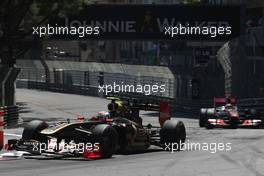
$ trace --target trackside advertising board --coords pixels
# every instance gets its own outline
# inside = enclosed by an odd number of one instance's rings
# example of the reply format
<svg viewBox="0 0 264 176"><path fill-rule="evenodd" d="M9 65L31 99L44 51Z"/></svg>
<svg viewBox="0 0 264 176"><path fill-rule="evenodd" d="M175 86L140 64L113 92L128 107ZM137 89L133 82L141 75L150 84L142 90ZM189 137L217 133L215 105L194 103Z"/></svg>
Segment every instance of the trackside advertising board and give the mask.
<svg viewBox="0 0 264 176"><path fill-rule="evenodd" d="M69 14L60 18L55 18L43 26L37 27L38 29L33 34L41 36L44 33L52 38L87 39L116 39L151 40L195 40L218 41L225 41L239 36L241 27L241 6L208 6L168 5L91 5L86 7L76 14Z"/></svg>

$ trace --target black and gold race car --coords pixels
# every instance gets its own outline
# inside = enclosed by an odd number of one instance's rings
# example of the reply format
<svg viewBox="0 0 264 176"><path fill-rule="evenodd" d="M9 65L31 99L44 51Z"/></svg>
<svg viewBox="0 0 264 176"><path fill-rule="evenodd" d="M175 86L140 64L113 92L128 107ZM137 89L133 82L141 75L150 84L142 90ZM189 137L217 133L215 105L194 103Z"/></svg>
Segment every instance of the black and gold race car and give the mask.
<svg viewBox="0 0 264 176"><path fill-rule="evenodd" d="M170 119L169 104L165 102L161 102L160 105L142 104L132 101L119 99L114 97L110 97L111 102L108 106L108 111L100 112L97 116L87 119L80 119L74 122L68 121L64 122L48 123L38 120L30 121L25 127L22 135L22 139L18 140L9 140L9 149L21 151L26 151L30 155L53 157L83 156L87 158L108 158L117 153L126 154L145 151L152 145L159 146L164 148L170 144L175 143L179 144L184 142L186 137L185 127L183 122ZM149 124L145 126L142 124L142 120L139 116L139 110L159 111L160 117L159 116L160 126L155 127Z"/></svg>

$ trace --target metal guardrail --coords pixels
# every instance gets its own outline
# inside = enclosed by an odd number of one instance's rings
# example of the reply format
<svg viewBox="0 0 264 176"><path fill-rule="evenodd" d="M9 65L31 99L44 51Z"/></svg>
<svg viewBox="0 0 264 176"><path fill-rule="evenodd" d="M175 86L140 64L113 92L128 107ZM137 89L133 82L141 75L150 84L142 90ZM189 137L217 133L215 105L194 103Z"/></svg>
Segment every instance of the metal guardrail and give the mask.
<svg viewBox="0 0 264 176"><path fill-rule="evenodd" d="M9 127L12 126L16 126L18 124L19 120L19 107L15 105L11 105L13 106L6 106L0 107L0 112L1 110L4 114L4 122L5 126Z"/></svg>
<svg viewBox="0 0 264 176"><path fill-rule="evenodd" d="M247 99L242 99L238 100L238 104L240 104L242 106L263 106L264 104L264 98L249 98Z"/></svg>
<svg viewBox="0 0 264 176"><path fill-rule="evenodd" d="M22 80L18 80L17 83L17 88L21 88L36 89L50 91L57 92L72 93L77 94L94 96L98 96L98 87L93 86L77 85L69 85L54 83L50 83L48 84L44 82L30 81Z"/></svg>
<svg viewBox="0 0 264 176"><path fill-rule="evenodd" d="M249 98L247 99L242 99L238 100L238 106L242 107L243 108L253 108L257 110L259 112L264 115L264 98Z"/></svg>
<svg viewBox="0 0 264 176"><path fill-rule="evenodd" d="M199 100L181 99L175 99L172 105L174 112L174 113L176 116L189 117L194 118L198 118L199 114L201 108L208 108L213 106L213 101L211 100Z"/></svg>
<svg viewBox="0 0 264 176"><path fill-rule="evenodd" d="M44 70L31 68L22 68L17 80L18 80L18 84L24 87L29 86L36 86L34 84L40 84L48 82L51 84L53 84L60 89L67 86L73 86L74 88L80 86L85 88L90 87L94 87L102 84L105 85L120 85L132 85L136 87L138 85L165 85L166 92L155 92L154 94L157 96L174 97L175 93L175 84L174 79L167 77L155 77L140 75L132 75L125 73L117 73L105 72L91 71L71 70L67 70L59 69L52 71L48 72L49 77L46 81L47 76ZM59 87L61 84L63 87ZM20 84L24 83L24 85Z"/></svg>
<svg viewBox="0 0 264 176"><path fill-rule="evenodd" d="M134 99L142 103L157 104L161 101L167 101L171 104L174 115L179 116L197 118L199 114L201 108L208 108L213 107L213 100L195 100L180 98L172 99L172 98L153 95L145 95L141 93L136 93L121 92L117 93L112 93L107 96L117 96L121 98ZM98 92L98 86L91 86L79 85L75 84L71 85L57 84L53 83L47 84L44 82L28 81L24 80L18 80L17 87L22 87L32 89L38 89L51 91L60 92L79 94L84 95L105 97L105 95ZM264 112L264 98L251 98L247 99L238 99L238 106L246 108L247 107L256 109Z"/></svg>

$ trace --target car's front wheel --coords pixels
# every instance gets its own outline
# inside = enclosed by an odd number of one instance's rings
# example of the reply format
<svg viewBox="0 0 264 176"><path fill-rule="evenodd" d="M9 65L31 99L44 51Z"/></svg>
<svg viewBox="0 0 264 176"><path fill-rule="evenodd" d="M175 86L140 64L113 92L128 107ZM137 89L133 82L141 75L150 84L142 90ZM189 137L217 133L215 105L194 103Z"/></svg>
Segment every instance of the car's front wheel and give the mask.
<svg viewBox="0 0 264 176"><path fill-rule="evenodd" d="M94 139L94 142L99 143L100 149L99 149L102 153L102 157L105 158L110 158L116 152L118 143L118 135L116 130L112 126L105 124L99 124L94 127L92 131Z"/></svg>
<svg viewBox="0 0 264 176"><path fill-rule="evenodd" d="M199 119L199 127L205 127L206 123L208 119L207 118L207 113L206 109L202 109L200 110Z"/></svg>
<svg viewBox="0 0 264 176"><path fill-rule="evenodd" d="M34 121L30 121L25 127L22 134L22 139L25 140L32 140L43 141L44 139L42 135L40 134L40 130L41 131L48 127L48 124L46 122L39 120L32 120Z"/></svg>

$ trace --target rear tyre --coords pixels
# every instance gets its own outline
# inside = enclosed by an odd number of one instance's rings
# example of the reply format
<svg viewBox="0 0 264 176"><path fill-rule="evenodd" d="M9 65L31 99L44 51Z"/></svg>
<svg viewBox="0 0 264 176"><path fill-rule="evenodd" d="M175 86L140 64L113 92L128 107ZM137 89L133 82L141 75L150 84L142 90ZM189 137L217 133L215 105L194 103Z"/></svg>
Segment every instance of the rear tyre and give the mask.
<svg viewBox="0 0 264 176"><path fill-rule="evenodd" d="M40 141L40 142L44 140L44 137L40 134L40 130L41 131L48 127L48 124L46 122L39 120L34 120L30 122L29 122L25 127L22 134L22 139L27 140L35 140Z"/></svg>
<svg viewBox="0 0 264 176"><path fill-rule="evenodd" d="M213 129L214 127L214 126L208 123L208 125L207 123L205 127L207 128L205 129Z"/></svg>
<svg viewBox="0 0 264 176"><path fill-rule="evenodd" d="M100 150L102 153L102 157L105 158L111 158L114 153L116 152L117 148L118 140L118 136L117 132L112 126L105 124L98 124L100 125L96 125L92 131L94 138L94 142L98 142L100 145Z"/></svg>
<svg viewBox="0 0 264 176"><path fill-rule="evenodd" d="M170 146L177 144L178 150L180 150L181 146L185 141L186 137L186 131L184 123L181 121L171 120L167 120L163 125L162 129L160 131L160 135L161 143L164 147L168 145L172 145ZM171 148L170 149L171 151Z"/></svg>
<svg viewBox="0 0 264 176"><path fill-rule="evenodd" d="M201 127L205 127L206 123L208 119L207 118L207 114L206 109L202 109L200 110L199 121L199 126Z"/></svg>

